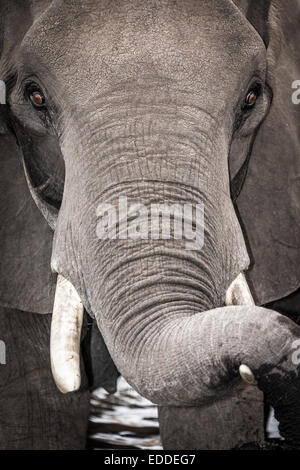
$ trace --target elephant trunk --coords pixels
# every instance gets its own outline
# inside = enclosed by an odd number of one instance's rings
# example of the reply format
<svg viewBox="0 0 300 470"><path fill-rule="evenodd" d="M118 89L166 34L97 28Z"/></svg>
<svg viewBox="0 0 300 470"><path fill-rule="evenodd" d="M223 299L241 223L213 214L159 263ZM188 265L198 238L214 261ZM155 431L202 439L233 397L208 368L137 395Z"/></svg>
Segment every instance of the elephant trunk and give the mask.
<svg viewBox="0 0 300 470"><path fill-rule="evenodd" d="M79 127L73 123L65 134L63 149L66 165L65 190L56 228L52 261L52 268L72 282L88 312L94 315L108 349L119 371L140 393L159 405L193 406L215 400L230 389L239 378L239 367L243 365L248 367L260 387L266 389L270 379L276 391L277 376L296 373L292 358L293 341L299 334L292 323L273 312L253 306L224 306L226 293L233 280L248 267L249 260L242 232L231 201L228 168L229 135L215 118L190 102L188 106L180 107L179 98L175 104L163 106L158 95L125 96L122 106L112 106L121 99L118 93L99 112L91 113L88 125ZM191 247L188 232L175 237L175 215L170 216L173 223L170 233L164 236L165 222L161 222L160 229L152 231L152 204L179 206L184 214L184 204L192 205L185 220L192 219L189 225L190 234L197 226L197 206L205 210L200 224L204 241ZM248 369L241 371L247 375Z"/></svg>
<svg viewBox="0 0 300 470"><path fill-rule="evenodd" d="M178 313L173 319L161 321L159 317L151 322L151 329L146 318L139 325L140 334L135 334L136 322L132 322L130 336L120 333L111 352L120 371L132 385L140 393L159 405L180 406L202 405L215 400L223 394L229 392L239 378L239 372L249 383L258 384L267 395L271 403L282 412L278 403L282 398L279 392L289 393L296 404L298 375L296 371L295 354L295 340L300 330L288 319L272 311L252 305L244 306L227 306L199 313L191 316ZM285 437L289 435L289 429L294 442L296 433L292 424L295 420L283 413L282 425ZM285 392L287 380L290 384L289 391ZM236 292L241 295L240 287ZM234 291L229 289L234 297Z"/></svg>
<svg viewBox="0 0 300 470"><path fill-rule="evenodd" d="M136 390L158 405L190 406L203 404L217 399L223 394L229 392L239 378L240 365L246 365L252 372L259 386L268 392L266 384L272 383L272 396L277 396L276 391L280 384L280 371L288 369L293 376L296 369L292 362L294 334L294 327L288 319L282 319L279 314L259 307L233 306L214 309L191 316L177 315L171 320L162 321L158 318L147 332L147 320L139 325L140 335L134 333L129 340L128 335L120 334L112 354L118 365L120 371ZM272 380L277 374L278 380Z"/></svg>
<svg viewBox="0 0 300 470"><path fill-rule="evenodd" d="M81 300L72 284L58 274L56 291L51 326L51 334L50 349L51 365L53 377L58 388L62 393L66 393L78 390L81 384L80 367L80 345L83 314L83 306ZM241 305L254 304L251 294L244 275L240 274L237 278L231 285L226 294L226 301L228 305ZM240 370L240 374L245 381L249 383L254 380L252 373L247 366L241 365Z"/></svg>

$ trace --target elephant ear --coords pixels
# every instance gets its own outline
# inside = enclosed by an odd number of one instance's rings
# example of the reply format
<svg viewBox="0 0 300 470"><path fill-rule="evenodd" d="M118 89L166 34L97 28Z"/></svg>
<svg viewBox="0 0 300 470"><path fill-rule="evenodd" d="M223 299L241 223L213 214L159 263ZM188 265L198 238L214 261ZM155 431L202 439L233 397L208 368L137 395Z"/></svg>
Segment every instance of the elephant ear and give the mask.
<svg viewBox="0 0 300 470"><path fill-rule="evenodd" d="M22 163L21 153L9 121L9 110L7 105L0 104L0 154L1 162L0 185L0 216L1 220L0 231L0 304L7 307L37 313L48 313L52 311L54 295L56 276L51 273L50 260L53 234L34 202L28 188ZM20 43L38 15L49 5L50 0L17 0L13 2L6 0L2 0L0 4L0 79L9 86L11 81Z"/></svg>
<svg viewBox="0 0 300 470"><path fill-rule="evenodd" d="M9 107L6 103L6 92L14 83L14 61L17 61L18 50L23 38L37 17L51 4L51 0L0 0L0 157L1 161L0 184L0 304L11 309L45 314L52 313L56 282L56 275L52 274L50 264L52 248L53 232L50 227L54 227L57 214L51 205L47 203L47 187L31 178L35 162L39 161L38 154L49 150L49 142L37 141L29 145L25 135L19 128L18 143L15 135L16 121L12 127ZM110 392L115 391L118 374L100 333L93 322L93 326L83 339L82 349L85 360L91 389L102 385ZM55 154L59 150L54 145L51 152Z"/></svg>
<svg viewBox="0 0 300 470"><path fill-rule="evenodd" d="M248 273L248 278L253 287L257 302L263 304L285 297L297 289L300 284L300 125L300 106L293 97L295 81L300 79L300 55L299 51L300 37L300 1L292 0L279 6L276 2L263 2L259 1L240 2L247 5L247 18L251 21L265 41L267 47L268 67L268 82L273 92L273 101L268 115L259 130L254 143L243 188L237 200L238 209L248 242L252 265ZM259 15L259 3L270 6ZM268 13L264 31L262 19Z"/></svg>
<svg viewBox="0 0 300 470"><path fill-rule="evenodd" d="M1 162L0 185L1 189L0 196L0 216L1 220L0 231L0 304L7 307L37 313L48 313L52 311L55 287L56 276L51 273L50 262L53 233L33 201L25 178L20 151L9 125L7 105L0 105L0 154Z"/></svg>

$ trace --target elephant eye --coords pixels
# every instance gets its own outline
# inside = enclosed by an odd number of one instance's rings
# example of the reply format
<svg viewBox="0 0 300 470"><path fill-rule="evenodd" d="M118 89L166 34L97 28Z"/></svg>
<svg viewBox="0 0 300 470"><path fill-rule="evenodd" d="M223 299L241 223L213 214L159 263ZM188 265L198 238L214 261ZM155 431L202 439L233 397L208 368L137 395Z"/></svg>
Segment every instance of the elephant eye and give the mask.
<svg viewBox="0 0 300 470"><path fill-rule="evenodd" d="M45 101L46 101L44 96L41 92L37 91L35 91L30 94L30 100L34 107L38 109L44 108L45 106Z"/></svg>
<svg viewBox="0 0 300 470"><path fill-rule="evenodd" d="M251 109L255 106L257 99L259 95L258 91L254 89L250 90L249 90L246 96L244 106L245 109Z"/></svg>
<svg viewBox="0 0 300 470"><path fill-rule="evenodd" d="M46 107L46 99L42 91L36 86L30 86L27 90L27 95L31 103L35 109L40 110L45 109Z"/></svg>

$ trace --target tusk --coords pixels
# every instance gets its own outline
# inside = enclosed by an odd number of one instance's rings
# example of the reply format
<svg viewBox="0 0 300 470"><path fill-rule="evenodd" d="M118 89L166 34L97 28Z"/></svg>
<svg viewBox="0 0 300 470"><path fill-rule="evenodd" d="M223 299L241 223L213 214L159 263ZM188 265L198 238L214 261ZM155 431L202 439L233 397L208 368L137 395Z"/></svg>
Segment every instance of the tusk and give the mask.
<svg viewBox="0 0 300 470"><path fill-rule="evenodd" d="M225 302L227 306L232 305L255 305L254 301L252 296L244 274L240 273L234 281L230 285L226 292Z"/></svg>
<svg viewBox="0 0 300 470"><path fill-rule="evenodd" d="M58 274L51 327L50 347L51 367L54 380L59 390L63 393L73 392L79 389L81 381L80 370L80 341L84 310L82 302L77 292L71 283L62 276Z"/></svg>
<svg viewBox="0 0 300 470"><path fill-rule="evenodd" d="M249 367L243 364L239 367L239 372L241 377L247 384L252 385L256 385L257 382L256 381L253 373Z"/></svg>
<svg viewBox="0 0 300 470"><path fill-rule="evenodd" d="M247 282L244 274L240 273L227 290L226 295L225 302L227 306L232 305L255 305L255 303L252 296ZM239 368L239 372L241 377L247 384L252 385L256 385L256 381L253 373L247 365L243 364Z"/></svg>

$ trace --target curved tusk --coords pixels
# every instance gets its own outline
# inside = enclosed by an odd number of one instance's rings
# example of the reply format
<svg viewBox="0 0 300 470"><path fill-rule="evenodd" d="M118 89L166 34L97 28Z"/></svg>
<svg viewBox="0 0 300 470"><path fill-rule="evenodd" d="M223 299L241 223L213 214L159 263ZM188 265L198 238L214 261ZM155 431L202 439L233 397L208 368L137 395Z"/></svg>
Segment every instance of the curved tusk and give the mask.
<svg viewBox="0 0 300 470"><path fill-rule="evenodd" d="M84 310L82 302L77 292L71 283L62 276L58 274L51 327L50 347L51 367L54 380L59 390L63 393L73 392L79 389L81 381L80 370L80 341Z"/></svg>
<svg viewBox="0 0 300 470"><path fill-rule="evenodd" d="M255 303L252 296L247 282L244 274L240 273L237 277L231 284L227 290L226 295L225 302L227 306L232 305L255 305ZM256 385L256 381L254 375L251 370L247 365L243 364L239 368L239 372L242 379L249 385Z"/></svg>
<svg viewBox="0 0 300 470"><path fill-rule="evenodd" d="M256 381L254 375L251 370L247 365L242 364L239 368L239 372L241 377L247 384L252 385L256 385L257 382Z"/></svg>
<svg viewBox="0 0 300 470"><path fill-rule="evenodd" d="M255 305L255 303L252 296L247 282L244 274L240 273L234 281L230 285L226 292L225 302L227 306L232 305Z"/></svg>

